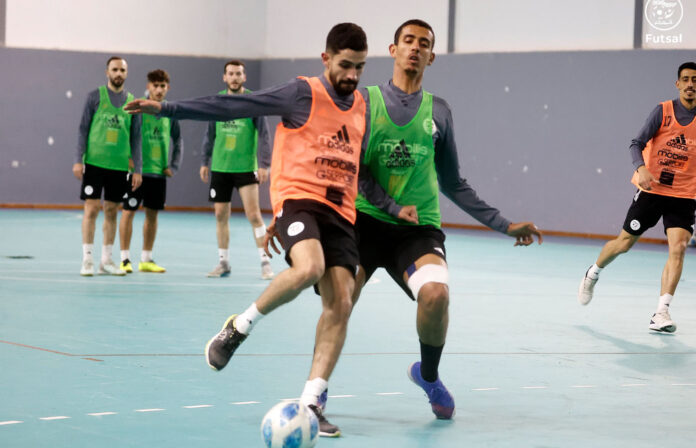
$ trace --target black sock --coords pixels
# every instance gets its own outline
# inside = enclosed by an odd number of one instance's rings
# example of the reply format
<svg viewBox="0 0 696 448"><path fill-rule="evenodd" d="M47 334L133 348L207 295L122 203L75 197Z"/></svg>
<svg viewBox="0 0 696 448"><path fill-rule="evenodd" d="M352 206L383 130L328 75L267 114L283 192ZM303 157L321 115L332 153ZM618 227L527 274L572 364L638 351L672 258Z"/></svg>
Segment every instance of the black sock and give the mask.
<svg viewBox="0 0 696 448"><path fill-rule="evenodd" d="M420 340L421 362L421 375L424 380L428 382L433 382L437 380L438 376L438 368L442 352L444 346L436 347L422 343Z"/></svg>

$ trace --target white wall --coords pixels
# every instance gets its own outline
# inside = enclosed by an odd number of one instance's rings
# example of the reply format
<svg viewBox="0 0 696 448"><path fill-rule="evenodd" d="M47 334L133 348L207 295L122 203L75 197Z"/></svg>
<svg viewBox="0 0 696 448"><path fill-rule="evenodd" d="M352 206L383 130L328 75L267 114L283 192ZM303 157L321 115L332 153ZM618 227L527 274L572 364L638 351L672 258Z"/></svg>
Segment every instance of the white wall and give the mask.
<svg viewBox="0 0 696 448"><path fill-rule="evenodd" d="M105 52L122 52L152 54L258 58L263 54L264 48L266 2L245 0L117 0L6 0L6 46L16 47Z"/></svg>
<svg viewBox="0 0 696 448"><path fill-rule="evenodd" d="M455 51L459 53L488 52L548 51L559 50L604 50L633 48L634 10L634 0L458 0L456 7L455 35Z"/></svg>
<svg viewBox="0 0 696 448"><path fill-rule="evenodd" d="M386 56L396 28L408 19L419 18L429 23L436 32L436 53L445 53L447 49L448 23L448 0L431 0L426 3L421 0L354 0L350 1L304 0L267 0L267 31L265 53L266 58L318 57L324 49L326 35L332 26L341 22L353 22L362 26L368 36L369 56Z"/></svg>

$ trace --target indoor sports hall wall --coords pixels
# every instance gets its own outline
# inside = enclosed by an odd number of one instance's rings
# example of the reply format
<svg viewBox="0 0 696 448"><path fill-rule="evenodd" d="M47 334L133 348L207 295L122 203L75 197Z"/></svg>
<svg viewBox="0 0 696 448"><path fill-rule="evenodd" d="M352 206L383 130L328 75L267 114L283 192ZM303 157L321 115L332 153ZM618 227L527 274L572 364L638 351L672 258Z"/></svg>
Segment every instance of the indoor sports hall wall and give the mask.
<svg viewBox="0 0 696 448"><path fill-rule="evenodd" d="M336 22L349 20L362 24L368 33L371 54L361 85L383 82L391 76L391 61L386 52L396 26L408 17L421 17L433 24L437 34L435 63L425 74L425 88L446 99L453 109L462 173L484 198L513 220L533 219L544 229L583 233L616 234L634 190L628 182L632 171L627 148L652 108L661 100L675 97L676 68L682 61L695 59L692 50L632 50L635 0L594 0L509 2L502 0L485 2L436 0L423 11L421 2L410 0L369 1L333 2L330 9L318 0L244 2L209 0L192 7L186 2L157 0L147 3L125 0L117 5L128 11L128 27L110 22L108 2L80 0L53 2L38 0L0 0L6 7L5 48L0 47L0 105L0 204L77 204L78 182L70 172L77 136L77 126L87 92L104 83L104 62L114 52L128 58L130 72L126 87L137 95L144 92L146 71L162 67L172 74L171 100L210 94L221 88L221 66L228 57L243 57L248 63L248 87L255 89L283 82L299 74L318 74L323 70L318 58L326 31ZM204 123L184 122L185 155L181 171L169 184L168 205L194 207L207 206L206 186L197 178ZM443 219L450 223L474 224L470 217L442 199ZM660 229L652 230L647 236L662 237ZM262 193L262 207L268 208L268 197ZM456 14L451 20L447 15L454 4Z"/></svg>

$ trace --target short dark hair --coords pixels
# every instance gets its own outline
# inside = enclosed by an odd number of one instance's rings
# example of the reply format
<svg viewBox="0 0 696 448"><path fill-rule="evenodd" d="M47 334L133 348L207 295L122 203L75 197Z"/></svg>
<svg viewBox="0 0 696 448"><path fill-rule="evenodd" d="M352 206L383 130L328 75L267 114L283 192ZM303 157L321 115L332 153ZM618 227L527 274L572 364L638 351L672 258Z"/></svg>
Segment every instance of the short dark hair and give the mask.
<svg viewBox="0 0 696 448"><path fill-rule="evenodd" d="M435 38L435 34L433 28L426 22L422 20L418 19L410 19L405 22L398 27L395 33L394 38L394 44L398 46L399 39L402 32L405 27L410 25L414 25L428 29L432 33L433 37L431 45L431 49L434 48Z"/></svg>
<svg viewBox="0 0 696 448"><path fill-rule="evenodd" d="M237 66L241 66L245 68L245 63L240 60L235 60L230 60L226 62L224 66L223 73L226 73L227 66L232 65Z"/></svg>
<svg viewBox="0 0 696 448"><path fill-rule="evenodd" d="M118 60L124 60L125 62L125 59L119 56L112 56L107 60L106 65L107 69L108 68L111 61Z"/></svg>
<svg viewBox="0 0 696 448"><path fill-rule="evenodd" d="M345 49L349 49L355 51L366 51L368 47L366 34L362 28L356 24L352 23L339 23L331 29L327 36L325 50L330 53L335 54Z"/></svg>
<svg viewBox="0 0 696 448"><path fill-rule="evenodd" d="M681 72L685 69L689 69L696 70L696 62L686 62L682 64L681 64L678 69L678 75L677 79L680 79L681 75Z"/></svg>
<svg viewBox="0 0 696 448"><path fill-rule="evenodd" d="M161 82L168 83L170 82L170 78L168 74L165 70L157 69L152 71L147 74L147 80L152 83L156 83Z"/></svg>

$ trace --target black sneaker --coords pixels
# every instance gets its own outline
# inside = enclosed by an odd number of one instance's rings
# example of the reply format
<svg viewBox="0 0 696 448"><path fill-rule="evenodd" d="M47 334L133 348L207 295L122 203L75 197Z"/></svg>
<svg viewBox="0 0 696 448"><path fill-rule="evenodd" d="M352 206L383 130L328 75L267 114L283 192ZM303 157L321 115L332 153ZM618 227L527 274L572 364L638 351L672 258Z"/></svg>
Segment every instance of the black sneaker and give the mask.
<svg viewBox="0 0 696 448"><path fill-rule="evenodd" d="M319 423L319 435L322 437L339 437L341 434L340 430L337 426L332 424L325 418L321 409L314 405L307 406L313 411L317 418Z"/></svg>
<svg viewBox="0 0 696 448"><path fill-rule="evenodd" d="M222 330L209 341L206 346L205 352L207 364L213 369L217 371L222 370L227 364L237 348L247 337L235 329L234 321L237 316L236 314L229 317L223 326Z"/></svg>

